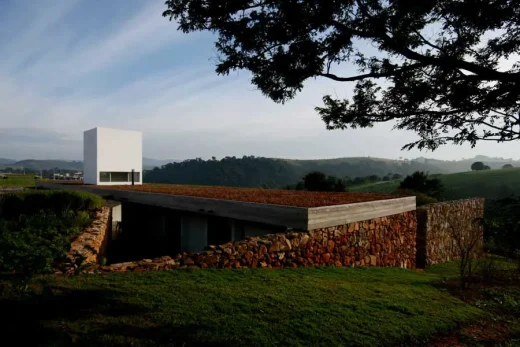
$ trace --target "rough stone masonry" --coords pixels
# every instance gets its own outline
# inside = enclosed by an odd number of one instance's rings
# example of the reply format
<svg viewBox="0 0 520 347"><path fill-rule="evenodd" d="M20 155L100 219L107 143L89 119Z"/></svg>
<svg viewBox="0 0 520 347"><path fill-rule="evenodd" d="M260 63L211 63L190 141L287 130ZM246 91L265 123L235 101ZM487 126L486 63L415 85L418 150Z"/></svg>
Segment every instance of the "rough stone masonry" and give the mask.
<svg viewBox="0 0 520 347"><path fill-rule="evenodd" d="M454 229L479 233L480 241L477 247L481 251L483 233L480 225L476 221L483 218L484 206L484 199L467 199L428 205L409 212L353 223L308 231L279 233L211 246L205 251L197 253L184 253L173 256L166 255L158 258L115 264L99 267L105 271L143 271L192 267L207 268L273 268L327 266L390 266L410 269L457 259L457 252L452 234ZM95 221L72 245L71 252L81 253L90 261L97 261L98 254L102 253L109 235L110 208L103 208L98 213Z"/></svg>
<svg viewBox="0 0 520 347"><path fill-rule="evenodd" d="M417 209L418 226L417 239L418 266L422 267L434 264L446 262L459 259L460 253L453 235L454 232L460 233L464 237L469 237L469 233L476 233L479 238L476 248L476 252L481 252L483 245L483 231L482 220L484 216L484 198L469 199L450 201L422 206Z"/></svg>
<svg viewBox="0 0 520 347"><path fill-rule="evenodd" d="M349 224L312 230L307 232L292 232L272 234L261 237L252 237L242 241L231 242L217 246L210 246L208 251L197 253L183 253L173 257L166 256L154 259L147 259L136 262L128 262L101 267L107 271L141 271L189 267L212 268L239 268L243 267L256 268L273 268L327 266L388 266L408 268L415 268L416 255L415 246L417 225L415 211Z"/></svg>

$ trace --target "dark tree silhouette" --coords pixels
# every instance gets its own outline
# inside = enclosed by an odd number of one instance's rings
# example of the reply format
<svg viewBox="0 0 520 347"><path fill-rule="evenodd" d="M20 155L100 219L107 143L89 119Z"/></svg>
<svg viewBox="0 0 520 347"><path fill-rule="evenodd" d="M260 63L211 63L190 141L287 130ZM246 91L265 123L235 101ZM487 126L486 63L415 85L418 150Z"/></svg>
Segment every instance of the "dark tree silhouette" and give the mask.
<svg viewBox="0 0 520 347"><path fill-rule="evenodd" d="M443 191L443 185L439 178L429 178L427 173L417 171L411 175L407 176L400 184L399 188L403 190L409 190L425 194L436 199L440 199Z"/></svg>
<svg viewBox="0 0 520 347"><path fill-rule="evenodd" d="M368 180L371 182L377 182L381 180L381 178L377 175L370 175L369 177L368 175Z"/></svg>
<svg viewBox="0 0 520 347"><path fill-rule="evenodd" d="M482 162L474 162L471 166L471 170L474 171L478 171L485 170L485 164Z"/></svg>
<svg viewBox="0 0 520 347"><path fill-rule="evenodd" d="M314 171L307 174L303 177L303 183L305 190L310 191L338 192L343 192L346 190L346 186L342 180L337 178L333 176L327 176L323 173L318 171Z"/></svg>
<svg viewBox="0 0 520 347"><path fill-rule="evenodd" d="M164 16L177 21L182 32L209 31L217 34L216 47L218 54L216 70L218 74L227 74L234 70L245 69L252 73L252 82L267 96L276 102L285 102L301 91L307 79L319 77L343 83L356 82L352 98L344 99L329 95L324 96L324 106L316 108L329 129L365 128L381 122L394 121L396 128L416 131L420 140L404 145L404 149L419 148L434 149L443 144L469 142L473 147L478 140L510 141L520 139L520 65L514 56L520 51L520 0L426 0L422 1L350 0L167 0ZM357 69L359 74L342 75ZM509 58L508 64L500 64Z"/></svg>
<svg viewBox="0 0 520 347"><path fill-rule="evenodd" d="M509 164L506 164L502 166L502 169L508 169L513 168L513 165Z"/></svg>
<svg viewBox="0 0 520 347"><path fill-rule="evenodd" d="M305 190L312 191L327 191L328 182L327 181L327 177L324 173L316 171L306 174L303 178L304 186Z"/></svg>

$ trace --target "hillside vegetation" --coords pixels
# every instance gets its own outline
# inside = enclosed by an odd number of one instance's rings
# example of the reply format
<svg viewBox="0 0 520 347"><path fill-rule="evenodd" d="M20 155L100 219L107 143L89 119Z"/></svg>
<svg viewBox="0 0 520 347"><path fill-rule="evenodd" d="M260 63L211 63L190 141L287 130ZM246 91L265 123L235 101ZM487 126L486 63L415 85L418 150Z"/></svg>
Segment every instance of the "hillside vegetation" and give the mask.
<svg viewBox="0 0 520 347"><path fill-rule="evenodd" d="M443 171L434 166L414 161L403 161L373 158L347 158L320 160L295 160L266 158L249 156L240 158L228 157L218 160L208 160L196 159L175 163L168 164L147 172L144 177L144 181L150 183L167 183L184 184L253 187L281 188L299 181L307 173L313 171L320 171L326 174L342 178L347 176L352 178L373 175L385 176L390 173L396 173L406 175L418 170L438 173Z"/></svg>
<svg viewBox="0 0 520 347"><path fill-rule="evenodd" d="M443 197L448 200L472 197L483 197L487 199L494 199L506 197L512 194L520 195L520 168L514 168L512 169L505 169L465 172L453 174L446 174L438 175L444 185ZM358 186L349 187L349 191L356 192L391 193L398 188L400 181L392 181L390 182L384 182L370 183Z"/></svg>

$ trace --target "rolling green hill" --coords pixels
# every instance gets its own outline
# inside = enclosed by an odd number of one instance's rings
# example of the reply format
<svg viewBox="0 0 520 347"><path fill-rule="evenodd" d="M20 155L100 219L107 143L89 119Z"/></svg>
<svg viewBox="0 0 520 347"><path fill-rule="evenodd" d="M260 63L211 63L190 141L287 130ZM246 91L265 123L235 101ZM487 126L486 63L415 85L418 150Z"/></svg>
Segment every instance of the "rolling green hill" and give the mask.
<svg viewBox="0 0 520 347"><path fill-rule="evenodd" d="M505 197L512 194L520 195L520 168L515 168L511 169L504 169L480 171L466 172L451 174L434 175L441 179L445 187L444 194L444 198L449 200L466 198L471 197L483 197L487 199L493 199ZM359 192L389 193L396 190L399 185L399 181L390 181L392 182L375 183L362 185L349 188L349 191Z"/></svg>
<svg viewBox="0 0 520 347"><path fill-rule="evenodd" d="M299 182L306 173L317 170L340 178L348 177L352 178L373 175L384 176L390 173L405 175L410 174L418 170L438 173L444 171L434 166L418 162L364 157L317 160L293 160L245 156L241 158L227 157L220 160L210 160L194 159L181 162L168 164L145 173L144 181L150 183L164 183L210 185L246 187L257 187L280 188Z"/></svg>
<svg viewBox="0 0 520 347"><path fill-rule="evenodd" d="M15 163L17 161L10 159L4 158L0 158L0 165L6 165Z"/></svg>

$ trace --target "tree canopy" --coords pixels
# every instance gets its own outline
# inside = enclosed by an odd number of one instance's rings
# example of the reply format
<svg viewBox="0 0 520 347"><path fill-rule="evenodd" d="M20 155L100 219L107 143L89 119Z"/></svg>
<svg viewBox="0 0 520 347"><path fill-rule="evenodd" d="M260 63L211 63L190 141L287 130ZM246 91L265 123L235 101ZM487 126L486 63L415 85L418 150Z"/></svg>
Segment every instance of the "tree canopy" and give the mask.
<svg viewBox="0 0 520 347"><path fill-rule="evenodd" d="M163 15L178 22L180 30L186 33L205 30L218 34L216 45L218 56L216 72L223 75L240 68L252 72L252 83L275 102L286 102L303 89L306 79L320 77L343 83L355 82L351 98L328 95L323 96L324 105L316 108L328 129L367 128L381 122L394 121L396 128L415 131L420 140L404 145L405 149L418 148L434 149L443 144L469 142L473 147L478 140L510 141L520 139L520 64L516 55L520 52L520 0L427 0L421 1L349 0L168 0ZM347 73L346 66L358 68L358 73Z"/></svg>
<svg viewBox="0 0 520 347"><path fill-rule="evenodd" d="M336 192L343 192L346 190L346 186L342 180L337 178L333 176L328 176L321 172L317 171L313 171L306 174L303 178L303 188L308 191L313 191Z"/></svg>
<svg viewBox="0 0 520 347"><path fill-rule="evenodd" d="M400 184L399 189L412 191L425 194L430 197L437 199L441 199L444 186L439 178L429 178L427 173L417 171L411 175L407 176Z"/></svg>
<svg viewBox="0 0 520 347"><path fill-rule="evenodd" d="M484 170L485 168L485 164L483 162L477 161L479 162L474 162L471 166L471 170L473 171L477 171Z"/></svg>

